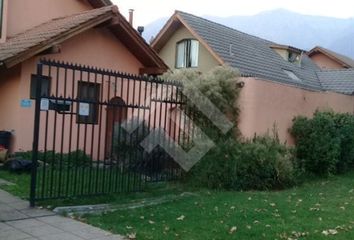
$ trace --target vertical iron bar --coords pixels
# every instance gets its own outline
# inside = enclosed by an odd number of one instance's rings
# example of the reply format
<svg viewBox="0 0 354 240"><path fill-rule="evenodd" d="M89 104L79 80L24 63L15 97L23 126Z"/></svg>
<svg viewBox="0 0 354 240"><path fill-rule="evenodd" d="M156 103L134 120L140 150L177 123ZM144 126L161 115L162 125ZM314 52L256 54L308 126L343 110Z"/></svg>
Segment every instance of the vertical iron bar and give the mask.
<svg viewBox="0 0 354 240"><path fill-rule="evenodd" d="M137 188L141 189L141 185L140 170L140 164L142 160L142 156L140 151L139 142L139 132L142 130L143 126L141 126L140 119L141 95L142 85L142 81L140 78L139 82L138 103L137 102L138 107L138 111L137 122L139 125L137 130L136 141L136 157L134 170L134 179L138 178L138 184L137 182L138 187L136 185L135 188ZM145 133L141 132L142 136Z"/></svg>
<svg viewBox="0 0 354 240"><path fill-rule="evenodd" d="M86 171L86 167L83 163L83 159L84 160L86 156L87 138L87 133L88 125L87 121L85 121L84 128L84 137L83 142L84 140L83 152L83 156L79 156L83 158L79 160L79 163L82 170L81 183L81 195L84 195L85 191L85 177L87 177ZM85 71L87 74L87 83L89 84L90 82L90 73ZM91 101L90 97L91 96L87 95L87 99ZM88 108L91 108L91 104L93 103L90 103L90 107ZM87 85L89 86L91 85Z"/></svg>
<svg viewBox="0 0 354 240"><path fill-rule="evenodd" d="M41 88L42 82L40 78L41 75L42 77L42 64L38 63L37 68L36 93L35 110L34 127L33 148L32 160L31 173L30 197L30 206L33 207L35 206L36 194L36 182L38 165L38 147L39 141L40 119L40 114Z"/></svg>
<svg viewBox="0 0 354 240"><path fill-rule="evenodd" d="M48 127L49 115L49 111L46 111L46 120L45 127L44 146L43 163L44 163L43 166L42 183L41 196L43 199L45 196L45 191L47 187L46 174L47 160L48 142ZM49 64L48 69L48 76L51 77L51 67ZM51 93L49 92L47 97L49 97Z"/></svg>
<svg viewBox="0 0 354 240"><path fill-rule="evenodd" d="M74 102L72 102L72 104L70 114L69 140L68 157L67 173L66 192L66 193L67 198L70 194L69 187L70 189L70 181L72 178L72 173L71 175L72 170L72 166L71 168L72 162L72 144L73 124L74 106ZM72 69L72 83L71 100L74 100L75 98L75 69ZM73 191L72 194L73 195L74 195Z"/></svg>
<svg viewBox="0 0 354 240"><path fill-rule="evenodd" d="M121 163L121 187L120 192L124 192L125 190L124 186L125 182L125 157L126 155L124 151L122 151L123 155L121 158L120 165ZM123 94L124 96L124 77L121 77L121 97L124 101ZM128 108L126 107L122 110L124 110L124 112L126 119L124 119L124 123L125 125L127 120L128 114ZM124 142L125 145L126 138L126 134L123 134L122 138L124 139L120 139L120 135L119 136L119 141L120 145L123 141ZM120 130L119 134L121 133L122 127L122 122L121 120L120 126ZM127 106L128 105L128 101L127 98L125 102ZM122 142L120 141L121 140L122 140Z"/></svg>
<svg viewBox="0 0 354 240"><path fill-rule="evenodd" d="M101 145L102 127L103 106L103 97L104 79L104 75L100 74L101 78L101 84L99 102L99 126L98 146L96 172L96 177L95 184L96 182L95 191L96 194L99 193L99 185L100 177L99 179L100 171L100 158L102 146ZM105 144L103 147L103 155L105 155Z"/></svg>
<svg viewBox="0 0 354 240"><path fill-rule="evenodd" d="M93 171L93 154L94 148L95 130L95 124L92 124L92 136L91 143L90 160L90 165L89 178L88 187L88 191L91 195L93 192L92 185L92 181L93 175L92 177ZM97 85L97 73L94 73L94 83L96 87ZM95 109L97 109L97 106L100 108L99 101L99 99L97 99L96 102L97 105L96 104ZM99 112L96 113L99 114ZM100 147L99 145L98 147Z"/></svg>
<svg viewBox="0 0 354 240"><path fill-rule="evenodd" d="M54 189L56 187L54 181L56 178L55 173L56 173L55 169L56 161L56 148L57 124L57 113L55 110L54 116L53 135L53 147L52 160L51 173L50 190L50 194L49 194L51 198L55 196L52 195L55 194ZM59 67L56 67L57 71L56 72L56 83L55 98L59 97L58 96L59 86Z"/></svg>
<svg viewBox="0 0 354 240"><path fill-rule="evenodd" d="M65 129L65 114L62 114L62 127L61 131L62 131L61 137L60 158L59 175L58 188L58 195L60 198L61 194L61 189L63 170L63 155L64 147ZM67 78L67 68L65 68L64 71L64 91L63 96L64 94L64 103L66 100L66 96Z"/></svg>

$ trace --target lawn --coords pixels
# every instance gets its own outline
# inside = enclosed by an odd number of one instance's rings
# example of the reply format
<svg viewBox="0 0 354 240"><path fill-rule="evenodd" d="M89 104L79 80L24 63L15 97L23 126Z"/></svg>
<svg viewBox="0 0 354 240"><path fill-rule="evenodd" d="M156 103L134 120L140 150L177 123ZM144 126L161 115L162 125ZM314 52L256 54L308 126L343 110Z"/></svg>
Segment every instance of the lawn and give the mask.
<svg viewBox="0 0 354 240"><path fill-rule="evenodd" d="M80 218L85 222L113 232L125 235L136 233L137 239L223 239L350 239L354 239L354 172L344 175L314 180L299 187L288 190L273 192L237 192L198 190L193 192L197 195L186 197L170 202L148 207L117 211L100 215L87 215ZM167 195L178 195L182 192L192 190L180 184L159 184L147 186L144 192L125 194L114 194L93 198L80 198L48 202L39 202L43 205L49 204L53 206L80 204L108 203L117 204L136 202ZM28 196L29 174L11 174L5 171L0 171L0 177L15 183L16 185L2 187L16 195L24 197Z"/></svg>
<svg viewBox="0 0 354 240"><path fill-rule="evenodd" d="M94 196L84 196L72 197L64 199L41 200L36 203L38 207L39 206L54 208L60 206L83 205L89 204L93 204L110 203L115 205L138 202L147 199L155 199L160 197L177 195L182 193L186 189L179 184L161 183L152 183L150 184L144 184L144 190L138 192L105 194ZM0 188L9 192L24 199L29 199L30 181L31 178L29 173L12 173L8 171L0 169L0 178L4 179L10 182L16 184L5 186L7 185L0 185Z"/></svg>
<svg viewBox="0 0 354 240"><path fill-rule="evenodd" d="M354 239L354 172L341 176L332 177L326 180L315 180L300 187L278 192L238 192L216 191L199 191L197 196L155 206L131 210L123 210L105 214L84 216L84 220L93 225L121 234L136 234L137 239L186 239L190 240L207 239L318 239Z"/></svg>

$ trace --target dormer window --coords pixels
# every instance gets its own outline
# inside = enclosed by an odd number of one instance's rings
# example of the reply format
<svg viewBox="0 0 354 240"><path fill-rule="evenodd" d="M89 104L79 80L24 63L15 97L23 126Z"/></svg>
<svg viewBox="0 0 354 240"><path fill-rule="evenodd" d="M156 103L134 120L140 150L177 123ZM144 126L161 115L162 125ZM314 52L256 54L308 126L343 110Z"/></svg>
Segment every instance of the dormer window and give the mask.
<svg viewBox="0 0 354 240"><path fill-rule="evenodd" d="M176 68L189 68L198 67L199 44L198 40L191 39L185 39L177 43L176 52Z"/></svg>
<svg viewBox="0 0 354 240"><path fill-rule="evenodd" d="M301 59L303 51L304 50L299 49L289 46L277 44L271 46L272 49L279 54L282 58L288 62L300 65L301 63Z"/></svg>
<svg viewBox="0 0 354 240"><path fill-rule="evenodd" d="M3 4L4 0L0 0L0 38L2 38L3 24L3 14L4 16L3 12L4 6L3 7L4 3Z"/></svg>

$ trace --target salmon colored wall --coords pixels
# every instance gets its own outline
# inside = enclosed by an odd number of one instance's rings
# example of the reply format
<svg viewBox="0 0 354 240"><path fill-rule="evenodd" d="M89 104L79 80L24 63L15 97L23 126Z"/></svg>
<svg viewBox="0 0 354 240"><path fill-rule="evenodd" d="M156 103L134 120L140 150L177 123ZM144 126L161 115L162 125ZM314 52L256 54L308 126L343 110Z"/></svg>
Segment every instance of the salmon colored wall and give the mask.
<svg viewBox="0 0 354 240"><path fill-rule="evenodd" d="M317 53L313 55L312 54L311 58L316 64L318 66L323 69L343 69L343 66L341 65L337 62L333 60L325 55L321 53Z"/></svg>
<svg viewBox="0 0 354 240"><path fill-rule="evenodd" d="M61 44L61 53L42 56L47 58L72 62L104 68L117 70L134 74L138 74L140 68L144 66L126 49L124 45L119 42L116 37L107 30L96 28L83 33ZM22 63L21 70L21 75L16 77L18 94L13 100L9 101L9 107L16 113L11 118L11 123L7 124L5 129L14 129L15 136L16 140L15 151L30 150L32 146L34 110L34 101L31 108L21 108L19 103L21 99L29 99L30 77L36 70L36 63L40 57L36 57ZM59 88L63 91L63 75L62 71L59 83ZM18 119L18 122L12 122L12 119ZM66 91L71 92L69 86ZM13 94L14 90L10 93Z"/></svg>
<svg viewBox="0 0 354 240"><path fill-rule="evenodd" d="M293 140L288 130L292 125L292 119L296 116L300 115L311 116L317 109L321 110L332 109L338 112L344 112L353 113L354 109L354 97L330 92L315 92L301 89L277 83L251 78L241 78L245 85L241 92L239 105L241 109L239 127L241 132L244 137L249 138L253 137L255 133L261 135L272 131L274 124L276 125L281 141L285 141L289 144L293 144Z"/></svg>
<svg viewBox="0 0 354 240"><path fill-rule="evenodd" d="M19 98L19 88L21 72L21 68L19 66L7 71L0 72L1 76L0 81L0 99L1 97L0 104L0 130L4 130L11 131L15 129L19 120L18 108L14 107L14 105L20 105Z"/></svg>
<svg viewBox="0 0 354 240"><path fill-rule="evenodd" d="M7 32L8 36L13 36L13 35L24 31L28 29L55 18L61 17L77 13L83 11L93 9L85 0L10 0L8 1L7 28Z"/></svg>

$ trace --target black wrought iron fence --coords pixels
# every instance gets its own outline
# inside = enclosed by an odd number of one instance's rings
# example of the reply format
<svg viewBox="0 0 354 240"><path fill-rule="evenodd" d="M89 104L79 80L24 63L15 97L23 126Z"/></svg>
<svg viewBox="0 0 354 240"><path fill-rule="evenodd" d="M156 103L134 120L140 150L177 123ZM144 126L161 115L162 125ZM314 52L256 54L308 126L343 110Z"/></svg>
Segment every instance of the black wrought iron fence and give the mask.
<svg viewBox="0 0 354 240"><path fill-rule="evenodd" d="M158 130L164 132L166 136L161 141L177 142L181 145L187 145L190 140L187 133L190 123L180 111L186 103L182 93L182 86L179 82L167 81L158 78L134 75L91 67L49 60L40 60L37 66L37 72L33 75L31 81L31 97L36 100L34 136L32 158L34 165L31 184L31 205L33 206L37 200L63 198L76 196L93 195L117 192L126 192L137 191L143 188L146 182L177 179L183 171L170 155L162 147L156 146L150 153L139 144L145 139L149 139L151 132Z"/></svg>

